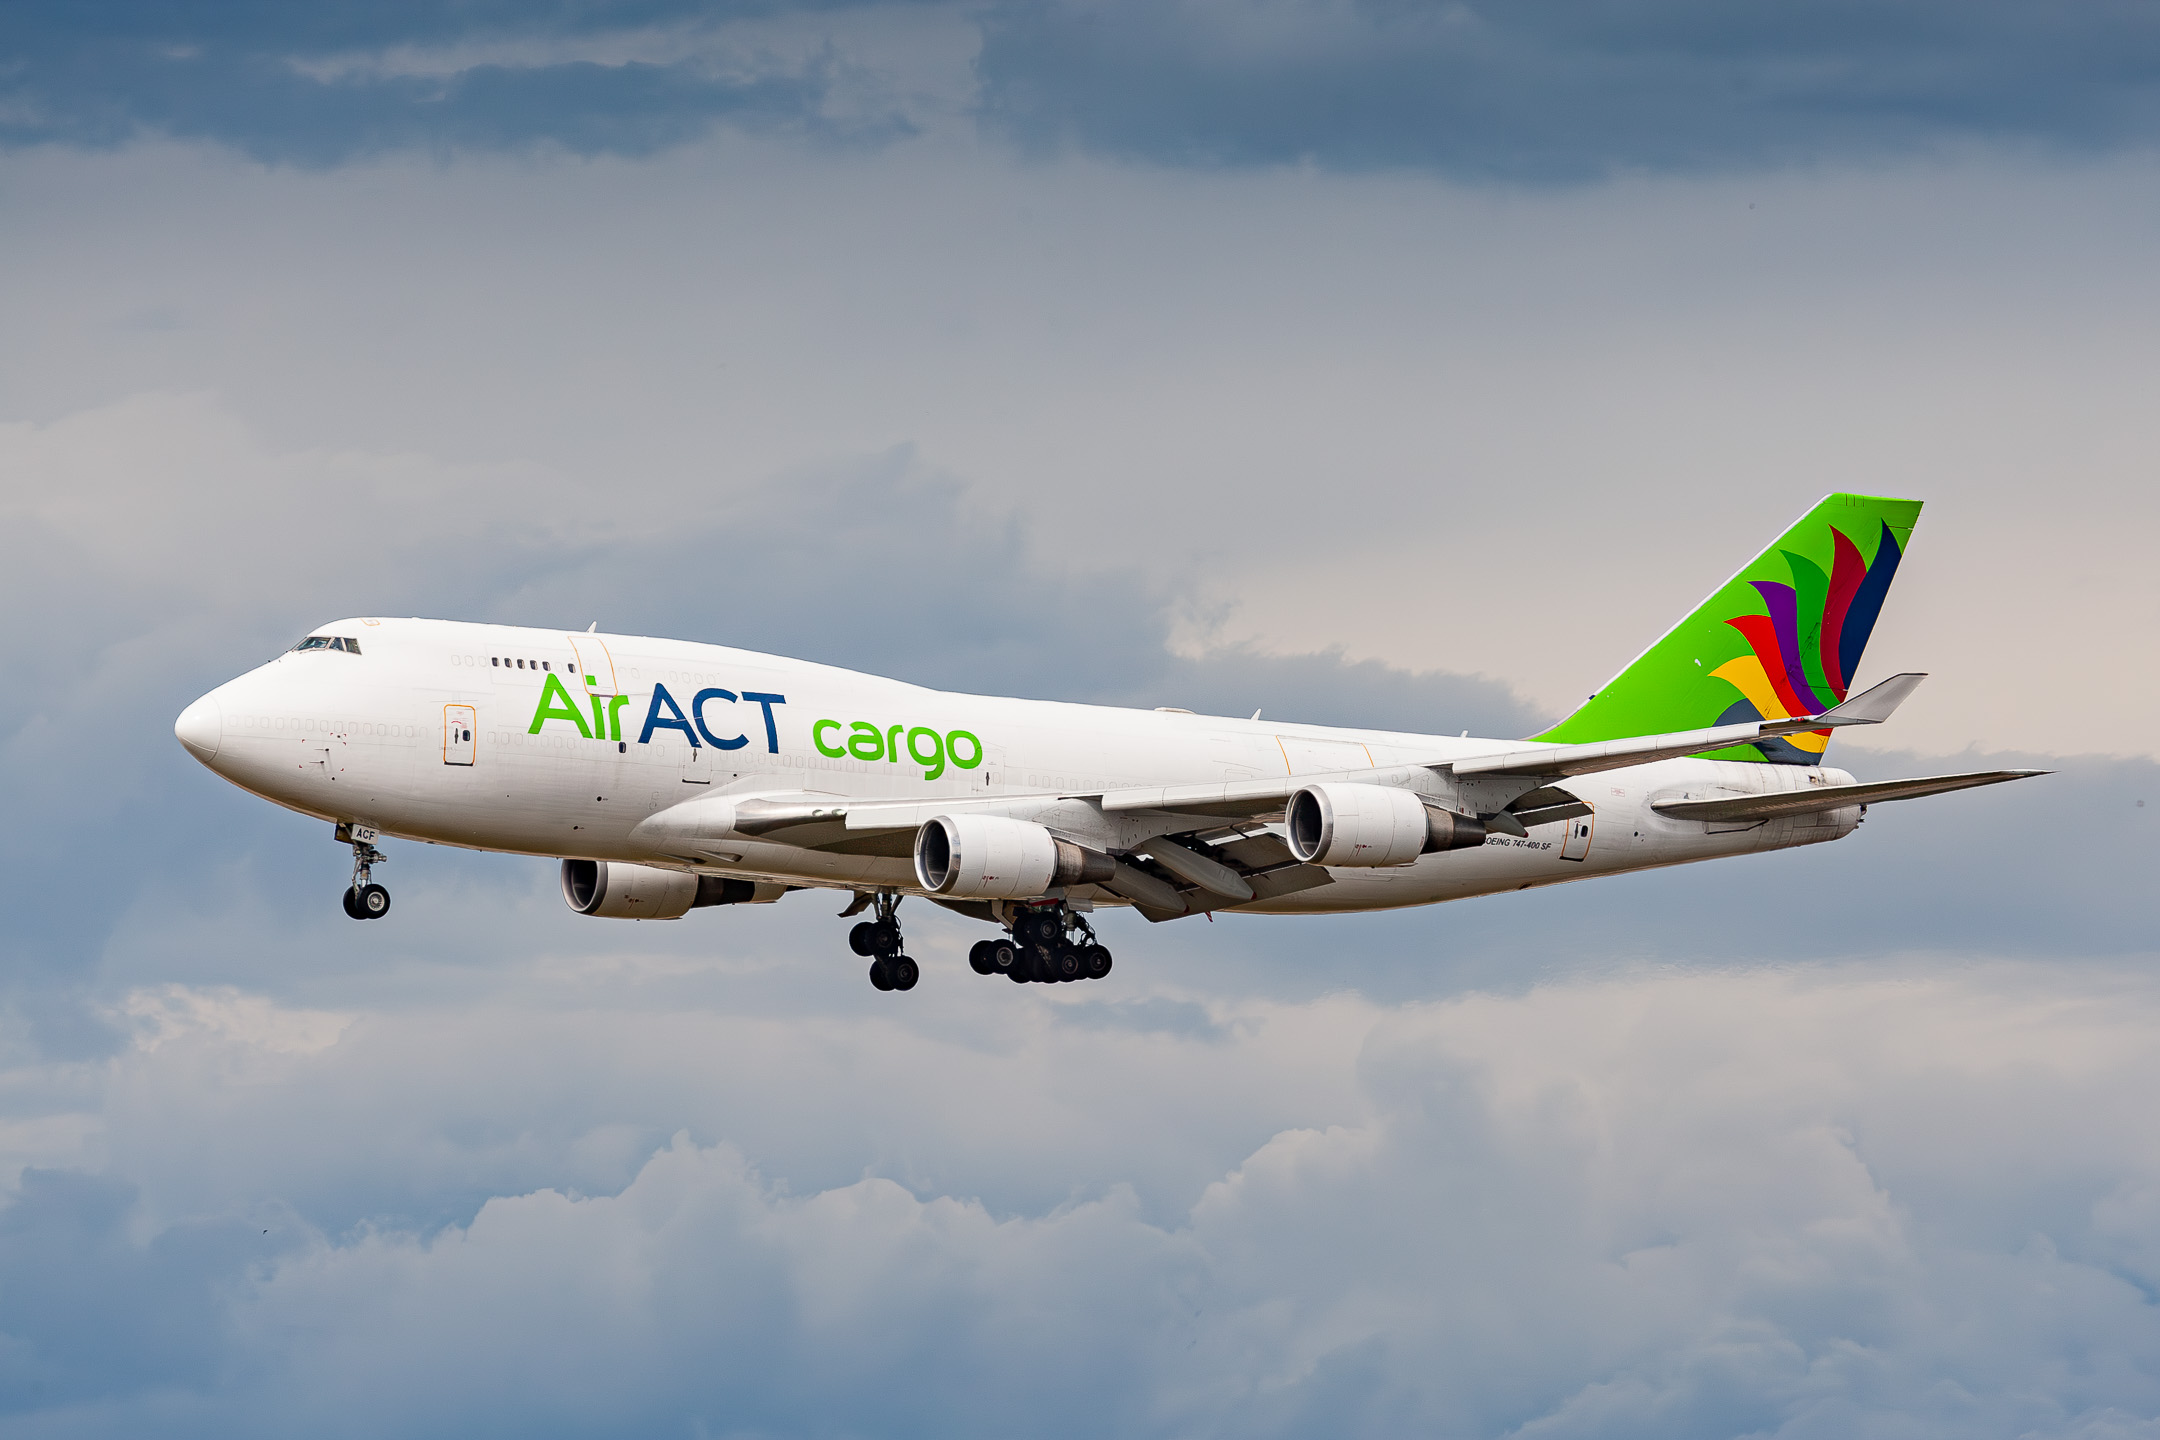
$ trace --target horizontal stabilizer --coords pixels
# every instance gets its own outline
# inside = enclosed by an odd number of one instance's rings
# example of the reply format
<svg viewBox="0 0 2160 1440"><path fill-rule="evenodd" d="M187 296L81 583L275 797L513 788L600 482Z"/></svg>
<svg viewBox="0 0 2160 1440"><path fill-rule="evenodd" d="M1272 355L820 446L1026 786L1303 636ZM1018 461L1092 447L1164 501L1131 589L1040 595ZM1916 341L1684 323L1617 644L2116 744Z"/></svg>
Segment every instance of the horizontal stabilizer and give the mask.
<svg viewBox="0 0 2160 1440"><path fill-rule="evenodd" d="M1761 795L1696 800L1686 799L1653 802L1652 809L1671 818L1704 821L1762 820L1843 808L1849 806L1921 797L2052 773L2039 770L2003 770L1837 786L1810 786L1800 790Z"/></svg>
<svg viewBox="0 0 2160 1440"><path fill-rule="evenodd" d="M1888 718L1926 676L1922 672L1896 675L1822 714L1784 720L1749 722L1665 735L1651 735L1582 744L1549 746L1456 760L1451 767L1457 775L1496 774L1527 776L1574 776L1708 752L1748 742L1852 724L1877 724Z"/></svg>
<svg viewBox="0 0 2160 1440"><path fill-rule="evenodd" d="M1927 677L1924 672L1897 674L1815 717L1816 726L1831 727L1846 724L1872 724L1885 722Z"/></svg>

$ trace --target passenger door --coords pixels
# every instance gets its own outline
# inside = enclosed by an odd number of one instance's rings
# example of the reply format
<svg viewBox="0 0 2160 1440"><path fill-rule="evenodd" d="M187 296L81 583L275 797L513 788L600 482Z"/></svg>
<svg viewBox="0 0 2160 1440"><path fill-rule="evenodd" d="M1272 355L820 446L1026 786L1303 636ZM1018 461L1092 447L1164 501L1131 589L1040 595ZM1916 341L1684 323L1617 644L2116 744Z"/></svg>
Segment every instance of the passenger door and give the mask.
<svg viewBox="0 0 2160 1440"><path fill-rule="evenodd" d="M475 764L477 716L475 707L469 705L449 704L444 707L444 761L445 765L470 766Z"/></svg>

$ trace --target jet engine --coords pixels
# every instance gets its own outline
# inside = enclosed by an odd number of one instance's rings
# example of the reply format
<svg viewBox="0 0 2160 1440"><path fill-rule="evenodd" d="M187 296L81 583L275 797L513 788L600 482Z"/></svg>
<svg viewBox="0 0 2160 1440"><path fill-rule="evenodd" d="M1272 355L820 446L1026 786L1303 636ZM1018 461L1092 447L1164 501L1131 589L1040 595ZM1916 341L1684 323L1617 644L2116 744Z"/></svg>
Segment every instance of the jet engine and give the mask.
<svg viewBox="0 0 2160 1440"><path fill-rule="evenodd" d="M695 908L734 903L764 903L778 899L788 886L696 874L633 863L564 859L561 869L561 883L566 902L577 913L606 918L675 919Z"/></svg>
<svg viewBox="0 0 2160 1440"><path fill-rule="evenodd" d="M1379 867L1407 865L1424 853L1480 846L1486 839L1486 827L1474 817L1428 806L1415 792L1393 787L1351 783L1325 783L1306 786L1292 796L1285 814L1288 844L1298 861L1334 867Z"/></svg>
<svg viewBox="0 0 2160 1440"><path fill-rule="evenodd" d="M914 847L914 863L919 882L932 893L963 899L1033 899L1055 887L1102 882L1112 878L1117 867L1112 857L1058 838L1041 825L999 816L964 814L936 817L919 828Z"/></svg>

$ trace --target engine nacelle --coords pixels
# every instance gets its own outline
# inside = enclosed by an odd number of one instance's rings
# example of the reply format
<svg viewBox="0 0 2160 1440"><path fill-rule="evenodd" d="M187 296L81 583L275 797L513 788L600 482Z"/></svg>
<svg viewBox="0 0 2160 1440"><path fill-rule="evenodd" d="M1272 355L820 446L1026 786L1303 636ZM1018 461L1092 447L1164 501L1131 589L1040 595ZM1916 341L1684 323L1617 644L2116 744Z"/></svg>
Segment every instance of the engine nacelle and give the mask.
<svg viewBox="0 0 2160 1440"><path fill-rule="evenodd" d="M633 863L567 859L562 862L561 883L566 902L577 913L604 918L675 919L696 908L735 903L767 903L777 900L790 887L780 884L694 874Z"/></svg>
<svg viewBox="0 0 2160 1440"><path fill-rule="evenodd" d="M930 892L965 899L1034 899L1056 887L1107 881L1117 870L1113 858L1058 838L1041 825L999 816L966 814L936 817L919 828L913 851L917 880Z"/></svg>
<svg viewBox="0 0 2160 1440"><path fill-rule="evenodd" d="M1428 807L1414 792L1394 787L1351 783L1326 783L1306 786L1293 794L1285 813L1288 844L1298 861L1333 867L1382 867L1412 864L1421 854L1483 845L1487 828L1473 817Z"/></svg>

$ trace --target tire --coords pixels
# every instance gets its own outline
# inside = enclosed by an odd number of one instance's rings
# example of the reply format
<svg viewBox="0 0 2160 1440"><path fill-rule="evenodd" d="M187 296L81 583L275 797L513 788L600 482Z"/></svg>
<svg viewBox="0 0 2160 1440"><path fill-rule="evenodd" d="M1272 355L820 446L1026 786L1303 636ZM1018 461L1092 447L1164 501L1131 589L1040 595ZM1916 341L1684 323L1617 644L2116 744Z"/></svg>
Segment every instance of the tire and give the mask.
<svg viewBox="0 0 2160 1440"><path fill-rule="evenodd" d="M873 953L883 957L889 957L900 953L902 941L899 926L890 920L871 923Z"/></svg>
<svg viewBox="0 0 2160 1440"><path fill-rule="evenodd" d="M380 919L388 913L391 903L391 898L386 888L378 884L370 884L359 891L355 904L363 919Z"/></svg>
<svg viewBox="0 0 2160 1440"><path fill-rule="evenodd" d="M909 956L898 955L885 962L891 982L891 988L902 992L913 989L919 978L919 967Z"/></svg>
<svg viewBox="0 0 2160 1440"><path fill-rule="evenodd" d="M1019 951L1009 940L997 939L985 942L985 954L991 966L989 973L1011 973L1016 969L1019 958Z"/></svg>
<svg viewBox="0 0 2160 1440"><path fill-rule="evenodd" d="M978 974L987 975L994 973L996 967L989 957L992 941L977 941L971 948L969 954L970 967Z"/></svg>
<svg viewBox="0 0 2160 1440"><path fill-rule="evenodd" d="M860 922L851 928L849 935L850 947L857 956L869 957L877 953L875 945L876 925L872 922Z"/></svg>
<svg viewBox="0 0 2160 1440"><path fill-rule="evenodd" d="M1083 948L1081 955L1084 979L1100 979L1106 977L1112 968L1112 956L1106 948L1098 944L1093 944Z"/></svg>
<svg viewBox="0 0 2160 1440"><path fill-rule="evenodd" d="M366 918L358 907L358 886L349 886L341 898L344 912L351 919L358 920Z"/></svg>
<svg viewBox="0 0 2160 1440"><path fill-rule="evenodd" d="M878 991L890 991L893 987L893 982L885 960L881 957L873 961L868 972L871 983Z"/></svg>
<svg viewBox="0 0 2160 1440"><path fill-rule="evenodd" d="M1013 983L1028 983L1030 979L1025 961L1018 961L1003 972Z"/></svg>
<svg viewBox="0 0 2160 1440"><path fill-rule="evenodd" d="M1083 979L1086 972L1079 948L1060 944L1051 952L1058 979L1062 982Z"/></svg>

